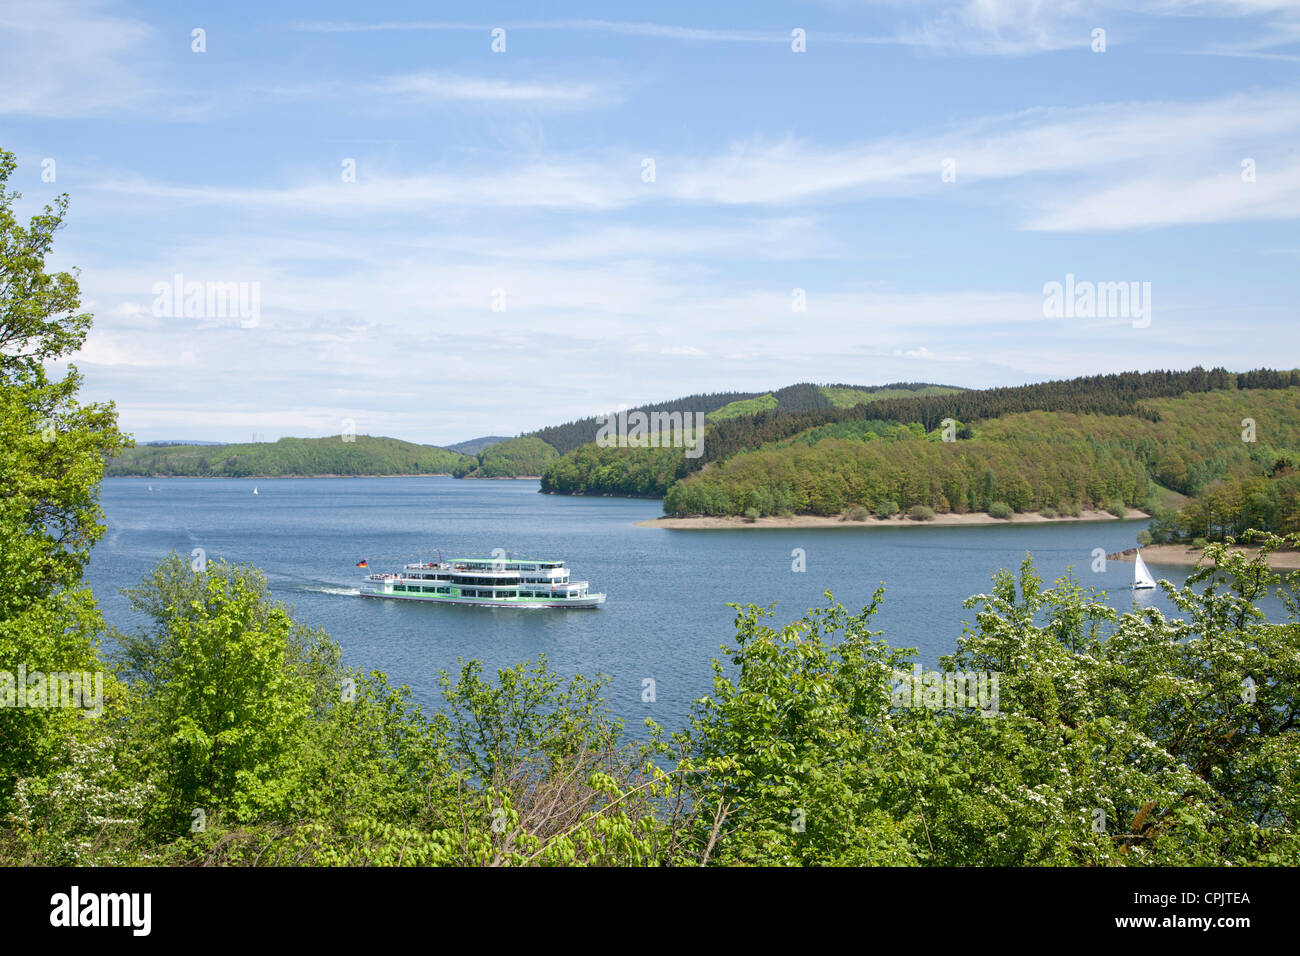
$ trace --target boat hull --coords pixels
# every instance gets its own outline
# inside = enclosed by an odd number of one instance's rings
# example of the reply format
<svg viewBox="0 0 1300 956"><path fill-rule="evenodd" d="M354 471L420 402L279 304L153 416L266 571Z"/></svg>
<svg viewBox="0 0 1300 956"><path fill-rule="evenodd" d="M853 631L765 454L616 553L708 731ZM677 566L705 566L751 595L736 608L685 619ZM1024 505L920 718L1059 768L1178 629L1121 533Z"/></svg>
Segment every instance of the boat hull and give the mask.
<svg viewBox="0 0 1300 956"><path fill-rule="evenodd" d="M590 594L582 597L550 600L543 598L514 598L492 599L466 598L444 595L402 594L363 588L359 591L362 597L428 603L490 607L523 608L590 609L598 607L605 602L605 594Z"/></svg>

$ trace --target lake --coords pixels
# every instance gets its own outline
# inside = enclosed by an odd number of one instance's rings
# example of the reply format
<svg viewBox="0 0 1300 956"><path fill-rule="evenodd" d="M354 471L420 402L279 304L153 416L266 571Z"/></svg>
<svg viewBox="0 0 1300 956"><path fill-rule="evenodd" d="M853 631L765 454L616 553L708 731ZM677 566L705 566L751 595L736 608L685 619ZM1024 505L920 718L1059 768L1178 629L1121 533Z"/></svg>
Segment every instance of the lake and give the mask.
<svg viewBox="0 0 1300 956"><path fill-rule="evenodd" d="M387 672L394 684L407 684L429 711L439 705L436 673L457 668L457 658L480 658L488 671L545 654L560 673L607 674L609 707L637 735L647 715L673 731L683 725L692 700L709 690L710 661L734 635L732 603L777 603L775 622L785 624L824 602L824 589L852 611L862 607L882 580L888 589L875 626L893 646L916 647L927 665L953 650L965 622L974 618L961 601L989 589L993 570L1018 567L1026 551L1034 553L1041 576L1049 583L1072 567L1085 585L1108 588L1108 600L1119 609L1131 608L1133 564L1109 561L1104 574L1090 571L1093 548L1110 553L1132 546L1145 521L983 526L680 531L635 526L662 513L658 500L539 495L537 481L482 481L413 477L360 479L107 479L101 492L109 530L94 551L86 576L109 623L129 632L142 625L118 590L134 584L167 553L204 549L208 558L250 563L264 569L275 597L294 605L298 618L326 629L341 646L348 665ZM497 547L524 556L565 560L578 579L609 596L598 610L477 608L360 599L357 561L366 559L372 572L397 569L405 562L490 552ZM1181 584L1189 569L1152 565L1153 574ZM1135 600L1173 611L1161 593L1145 591ZM807 572L792 572L792 550L805 551ZM642 702L643 680L655 681L655 702Z"/></svg>

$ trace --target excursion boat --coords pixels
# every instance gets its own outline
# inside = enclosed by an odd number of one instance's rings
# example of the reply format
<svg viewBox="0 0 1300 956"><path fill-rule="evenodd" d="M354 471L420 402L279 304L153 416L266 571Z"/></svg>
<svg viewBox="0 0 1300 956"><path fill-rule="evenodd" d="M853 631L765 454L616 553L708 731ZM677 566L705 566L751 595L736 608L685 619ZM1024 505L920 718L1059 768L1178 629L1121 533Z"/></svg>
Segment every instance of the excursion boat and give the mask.
<svg viewBox="0 0 1300 956"><path fill-rule="evenodd" d="M587 581L570 582L570 573L562 561L491 557L487 558L458 558L448 561L406 564L400 572L370 574L360 592L363 597L400 599L434 603L535 608L593 608L605 603L605 593L590 593ZM365 561L357 566L369 567Z"/></svg>

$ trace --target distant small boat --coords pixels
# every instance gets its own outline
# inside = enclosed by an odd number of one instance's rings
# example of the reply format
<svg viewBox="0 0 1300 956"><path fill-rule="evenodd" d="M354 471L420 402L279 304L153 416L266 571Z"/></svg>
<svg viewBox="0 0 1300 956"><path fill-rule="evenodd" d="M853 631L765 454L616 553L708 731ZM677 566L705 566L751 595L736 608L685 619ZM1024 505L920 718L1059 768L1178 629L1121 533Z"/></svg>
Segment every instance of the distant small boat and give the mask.
<svg viewBox="0 0 1300 956"><path fill-rule="evenodd" d="M152 485L148 485L148 492L152 492L153 490Z"/></svg>
<svg viewBox="0 0 1300 956"><path fill-rule="evenodd" d="M1156 587L1156 583L1140 554L1136 554L1135 573L1135 578L1134 583L1130 586L1134 589L1152 589Z"/></svg>
<svg viewBox="0 0 1300 956"><path fill-rule="evenodd" d="M259 493L257 487L255 486L252 493L254 495L258 495Z"/></svg>

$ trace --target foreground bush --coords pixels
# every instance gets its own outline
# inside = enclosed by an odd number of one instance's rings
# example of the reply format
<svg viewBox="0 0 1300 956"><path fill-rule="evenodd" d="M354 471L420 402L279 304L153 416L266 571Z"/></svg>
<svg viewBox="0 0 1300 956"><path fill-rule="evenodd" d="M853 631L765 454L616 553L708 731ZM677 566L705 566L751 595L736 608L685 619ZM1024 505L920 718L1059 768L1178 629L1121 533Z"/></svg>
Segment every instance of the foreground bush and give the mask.
<svg viewBox="0 0 1300 956"><path fill-rule="evenodd" d="M976 624L913 692L899 678L916 674L916 652L892 647L869 627L884 591L857 615L833 603L777 630L764 623L771 610L737 606L736 637L682 733L669 737L651 723L647 742L631 742L607 712L600 681L556 676L542 659L485 676L476 661L441 679L444 705L428 718L382 676L343 669L335 644L268 598L259 572L217 563L200 575L174 557L132 595L155 623L125 643L104 718L71 724L46 770L18 780L0 834L0 862L33 864L422 865L1205 865L1296 864L1300 701L1300 593L1266 568L1213 544L1184 589L1161 583L1180 616L1168 619L1151 607L1120 615L1070 579L1046 588L1027 558L1017 576L999 571L991 592L970 598ZM985 675L992 697L970 702L931 694L937 675ZM1271 624L1254 603L1272 589L1281 590L1291 617Z"/></svg>

